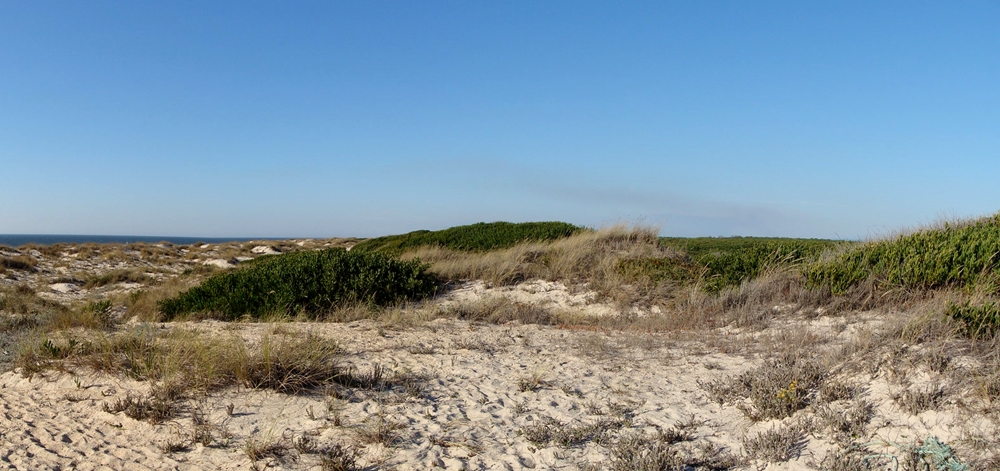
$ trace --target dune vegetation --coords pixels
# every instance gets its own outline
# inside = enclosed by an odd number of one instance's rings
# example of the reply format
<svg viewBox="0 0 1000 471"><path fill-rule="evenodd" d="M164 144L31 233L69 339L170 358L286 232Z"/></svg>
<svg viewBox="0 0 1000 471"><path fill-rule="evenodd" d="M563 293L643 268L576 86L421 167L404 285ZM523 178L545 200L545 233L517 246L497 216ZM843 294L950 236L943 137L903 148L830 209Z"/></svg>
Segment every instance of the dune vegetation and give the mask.
<svg viewBox="0 0 1000 471"><path fill-rule="evenodd" d="M421 230L399 235L386 236L365 240L353 247L353 250L383 252L397 255L405 251L423 247L437 247L454 250L480 252L507 248L525 242L538 242L551 241L573 235L586 229L562 222L532 222L524 223L492 222L453 227L448 229L436 231Z"/></svg>
<svg viewBox="0 0 1000 471"><path fill-rule="evenodd" d="M1000 430L1000 358L996 347L1000 333L1000 214L979 219L946 223L869 241L737 237L717 238L662 238L653 227L619 225L594 230L563 223L484 223L363 240L273 242L281 254L265 255L254 244L174 246L143 248L87 246L41 250L5 248L0 294L0 366L22 377L97 372L149 385L147 393L129 391L107 399L91 397L83 385L67 397L103 402L103 420L120 415L157 425L186 423L190 429L163 443L164 457L193 449L242 449L249 464L280 468L387 469L443 453L463 464L490 465L508 452L550 464L569 462L567 469L777 469L793 459L799 468L831 471L899 469L989 470L1000 466L1000 447L992 439ZM269 434L229 402L224 419L211 419L209 400L239 389L280 393L303 403L296 433ZM433 411L439 406L494 418L489 430L468 429L472 424L447 422ZM106 270L86 272L99 261Z"/></svg>
<svg viewBox="0 0 1000 471"><path fill-rule="evenodd" d="M281 316L303 314L310 317L348 303L360 303L381 306L400 301L420 299L434 292L437 282L425 272L426 266L419 261L401 261L379 253L362 253L336 248L317 251L304 251L287 254L267 256L255 260L246 267L212 276L199 285L181 293L175 297L160 302L160 309L167 320L186 314L200 312L209 316L225 320L234 320L242 317L257 318L268 315Z"/></svg>

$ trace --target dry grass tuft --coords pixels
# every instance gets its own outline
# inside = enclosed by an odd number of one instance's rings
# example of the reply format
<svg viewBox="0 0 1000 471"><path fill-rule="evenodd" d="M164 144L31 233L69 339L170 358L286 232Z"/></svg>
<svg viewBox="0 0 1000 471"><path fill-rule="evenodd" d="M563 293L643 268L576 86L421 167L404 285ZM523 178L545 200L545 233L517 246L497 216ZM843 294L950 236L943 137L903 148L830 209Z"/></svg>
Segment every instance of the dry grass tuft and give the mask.
<svg viewBox="0 0 1000 471"><path fill-rule="evenodd" d="M373 444L378 443L387 446L391 446L402 440L401 430L405 429L405 425L392 419L387 417L383 411L371 417L359 428L356 431L358 438L362 443Z"/></svg>
<svg viewBox="0 0 1000 471"><path fill-rule="evenodd" d="M612 471L666 471L696 469L723 470L737 469L743 464L743 460L711 442L703 440L698 445L686 441L678 443L661 432L651 436L641 433L625 433L611 449L611 459L600 467L589 467L585 469L602 469Z"/></svg>
<svg viewBox="0 0 1000 471"><path fill-rule="evenodd" d="M86 282L84 287L88 289L105 286L118 283L132 283L149 284L153 279L142 270L134 269L129 269L125 270L117 270L98 276L93 277Z"/></svg>
<svg viewBox="0 0 1000 471"><path fill-rule="evenodd" d="M0 256L0 269L18 270L25 271L34 271L37 265L37 261L33 257L22 255L18 255L14 256Z"/></svg>
<svg viewBox="0 0 1000 471"><path fill-rule="evenodd" d="M827 404L818 408L816 414L833 433L836 441L840 443L850 443L856 441L868 439L868 427L875 414L874 406L866 400L859 399L845 407L838 407Z"/></svg>
<svg viewBox="0 0 1000 471"><path fill-rule="evenodd" d="M791 424L770 429L744 438L743 443L745 454L752 459L772 463L784 462L798 456L805 447L806 427L800 424Z"/></svg>
<svg viewBox="0 0 1000 471"><path fill-rule="evenodd" d="M620 429L631 426L632 422L629 417L602 417L591 423L566 424L547 416L544 416L532 424L521 428L518 433L537 446L546 446L553 444L563 447L569 447L578 446L592 441L602 445L611 444L614 436Z"/></svg>
<svg viewBox="0 0 1000 471"><path fill-rule="evenodd" d="M502 296L494 296L475 301L452 305L443 313L447 316L453 316L463 320L496 324L502 324L510 322L517 322L523 324L554 325L559 323L558 317L548 310L533 304L517 302Z"/></svg>
<svg viewBox="0 0 1000 471"><path fill-rule="evenodd" d="M320 450L321 468L324 471L359 471L362 469L358 464L359 452L357 448L352 446L345 446L336 444L328 448Z"/></svg>

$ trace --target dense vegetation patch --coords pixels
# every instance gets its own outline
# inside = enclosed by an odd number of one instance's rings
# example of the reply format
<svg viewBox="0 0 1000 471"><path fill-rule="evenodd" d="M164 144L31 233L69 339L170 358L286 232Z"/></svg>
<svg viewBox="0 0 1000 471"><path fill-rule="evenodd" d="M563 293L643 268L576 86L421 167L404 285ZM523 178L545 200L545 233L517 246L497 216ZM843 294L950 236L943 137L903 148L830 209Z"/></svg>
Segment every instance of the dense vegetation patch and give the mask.
<svg viewBox="0 0 1000 471"><path fill-rule="evenodd" d="M660 244L685 252L688 259L669 258L630 261L624 268L648 273L650 277L657 281L669 279L682 284L699 279L707 291L716 292L726 287L739 285L742 281L756 278L768 267L797 265L815 260L825 251L844 242L831 240L814 239L737 237L707 238L660 238Z"/></svg>
<svg viewBox="0 0 1000 471"><path fill-rule="evenodd" d="M1000 256L1000 213L993 216L966 223L945 223L939 228L924 230L890 239L868 242L809 267L806 273L809 281L814 286L827 286L835 293L843 293L852 287L864 282L873 282L881 286L914 289L929 289L947 287L970 288L978 285L995 292L997 288L997 275L995 266Z"/></svg>
<svg viewBox="0 0 1000 471"><path fill-rule="evenodd" d="M406 250L424 246L437 246L455 250L480 252L511 247L525 241L550 241L570 236L584 229L564 222L533 222L523 223L493 222L454 227L438 231L419 230L405 234L380 237L364 241L355 246L352 251L378 252L399 254Z"/></svg>
<svg viewBox="0 0 1000 471"><path fill-rule="evenodd" d="M202 312L221 319L232 320L245 316L256 318L267 315L303 313L311 317L330 309L348 303L366 303L374 305L384 305L404 300L425 297L436 289L436 281L426 271L426 265L417 260L403 261L378 253L349 252L339 248L319 251L306 251L258 258L245 268L213 276L198 286L159 303L160 309L168 320L185 313Z"/></svg>
<svg viewBox="0 0 1000 471"><path fill-rule="evenodd" d="M968 302L961 304L950 303L945 312L946 316L958 321L962 326L964 335L976 339L991 339L1000 334L1000 306L993 302L988 301L978 305Z"/></svg>

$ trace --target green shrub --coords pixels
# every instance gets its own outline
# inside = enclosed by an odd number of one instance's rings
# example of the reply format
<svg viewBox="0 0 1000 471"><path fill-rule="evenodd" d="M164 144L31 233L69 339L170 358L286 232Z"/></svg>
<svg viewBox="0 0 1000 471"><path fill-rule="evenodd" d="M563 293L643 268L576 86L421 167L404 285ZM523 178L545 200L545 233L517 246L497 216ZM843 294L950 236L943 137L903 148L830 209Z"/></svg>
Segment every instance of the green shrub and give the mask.
<svg viewBox="0 0 1000 471"><path fill-rule="evenodd" d="M438 231L421 230L399 235L387 236L366 240L353 247L352 251L380 252L398 254L406 250L424 246L438 246L456 250L480 252L511 247L524 241L549 241L570 236L584 229L564 222L535 222L523 223L493 222L454 227Z"/></svg>
<svg viewBox="0 0 1000 471"><path fill-rule="evenodd" d="M725 287L739 285L742 281L758 277L766 268L784 265L795 265L817 258L822 251L827 249L833 244L820 244L792 240L779 242L773 241L755 243L737 250L718 254L710 253L701 255L697 261L706 267L706 291L718 291Z"/></svg>
<svg viewBox="0 0 1000 471"><path fill-rule="evenodd" d="M973 305L968 302L961 304L949 303L945 312L947 316L961 323L963 327L964 334L971 338L980 339L989 339L995 337L1000 331L1000 307L996 303L987 301L980 305Z"/></svg>
<svg viewBox="0 0 1000 471"><path fill-rule="evenodd" d="M801 252L806 257L817 256L826 250L844 243L843 241L823 239L781 238L757 237L700 237L692 238L670 237L660 237L660 244L684 251L695 260L708 256L717 256L749 249L760 246L780 246L793 248Z"/></svg>
<svg viewBox="0 0 1000 471"><path fill-rule="evenodd" d="M327 249L320 251L305 251L259 258L244 268L213 276L198 286L159 303L160 310L169 320L183 313L203 312L224 320L233 320L245 315L254 318L272 314L295 314L303 312L311 316L347 303L369 303L375 305L383 305L407 299L417 299L430 294L436 289L436 282L419 260L403 261L379 253L362 253L340 249Z"/></svg>
<svg viewBox="0 0 1000 471"><path fill-rule="evenodd" d="M655 257L653 258L638 258L619 260L617 268L620 273L631 279L638 278L646 278L655 283L672 282L678 285L685 285L698 279L704 272L704 267L698 265L686 257Z"/></svg>
<svg viewBox="0 0 1000 471"><path fill-rule="evenodd" d="M920 231L908 235L865 243L828 260L813 264L805 271L811 286L827 286L835 293L843 293L862 282L873 281L881 285L915 289L929 289L945 287L958 287L971 288L984 282L993 285L992 291L996 291L996 273L994 267L1000 253L1000 213L993 216L962 224L945 223L941 228Z"/></svg>

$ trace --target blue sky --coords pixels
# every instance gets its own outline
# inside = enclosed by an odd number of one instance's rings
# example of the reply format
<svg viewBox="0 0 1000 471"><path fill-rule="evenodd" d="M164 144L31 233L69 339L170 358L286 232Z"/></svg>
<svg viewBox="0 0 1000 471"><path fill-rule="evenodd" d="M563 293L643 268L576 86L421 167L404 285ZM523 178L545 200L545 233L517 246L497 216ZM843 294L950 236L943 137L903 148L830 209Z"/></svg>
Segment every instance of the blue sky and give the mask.
<svg viewBox="0 0 1000 471"><path fill-rule="evenodd" d="M430 2L0 2L0 233L39 233L299 237L370 236L488 221L560 220L590 226L633 220L661 226L663 235L750 235L857 238L941 219L992 214L1000 207L1000 1L955 2Z"/></svg>

